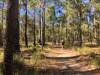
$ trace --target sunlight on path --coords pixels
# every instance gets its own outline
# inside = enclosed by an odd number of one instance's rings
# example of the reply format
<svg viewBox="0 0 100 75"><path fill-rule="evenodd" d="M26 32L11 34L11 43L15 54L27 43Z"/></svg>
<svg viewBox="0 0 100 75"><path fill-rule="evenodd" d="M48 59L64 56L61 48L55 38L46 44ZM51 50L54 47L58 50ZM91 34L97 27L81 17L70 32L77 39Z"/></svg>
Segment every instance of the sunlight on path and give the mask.
<svg viewBox="0 0 100 75"><path fill-rule="evenodd" d="M45 62L44 63L46 64L42 64L41 67L51 68L60 69L70 69L76 71L83 71L81 72L88 71L95 70L97 67L93 65L90 64L90 61L88 57L86 56L79 55L81 54L73 49L67 49L57 48L53 48L49 49L51 48L47 48L43 51L45 52L43 53L46 58L47 58Z"/></svg>
<svg viewBox="0 0 100 75"><path fill-rule="evenodd" d="M80 55L79 52L77 52L72 49L67 49L57 48L53 48L51 49L49 48L45 50L44 55L47 57L51 57L51 58L55 57L53 58L58 57L72 57Z"/></svg>
<svg viewBox="0 0 100 75"><path fill-rule="evenodd" d="M88 75L88 71L91 75L92 73L92 71L99 69L94 65L91 64L90 61L89 57L86 55L82 55L77 51L76 51L72 48L67 49L57 48L44 48L44 50L42 52L43 58L38 60L36 64L34 65L32 57L28 62L27 60L26 64L31 67L33 66L38 68L39 69L44 70L42 71L47 70L60 70L64 71L72 72L74 73L75 71L78 75L78 72L83 73L87 73L86 74L87 75ZM98 72L100 71L96 72L97 73L92 75L95 75L100 73L100 72ZM82 74L84 75L85 75L85 74Z"/></svg>

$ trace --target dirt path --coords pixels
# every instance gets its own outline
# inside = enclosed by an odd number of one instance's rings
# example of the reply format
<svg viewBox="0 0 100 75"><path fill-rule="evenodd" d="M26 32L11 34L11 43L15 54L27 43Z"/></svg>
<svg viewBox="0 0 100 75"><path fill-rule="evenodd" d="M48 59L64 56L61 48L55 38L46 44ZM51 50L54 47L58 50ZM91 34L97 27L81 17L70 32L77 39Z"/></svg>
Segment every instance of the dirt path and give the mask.
<svg viewBox="0 0 100 75"><path fill-rule="evenodd" d="M83 56L79 54L79 53L72 49L63 49L63 50L59 48L55 48L57 49L51 49L53 50L48 49L44 51L46 52L44 54L46 58L45 60L48 60L46 61L47 67L59 69L69 69L70 68L76 71L87 71L96 69L97 68L93 65L91 65L89 60L88 56ZM44 66L43 64L42 66Z"/></svg>
<svg viewBox="0 0 100 75"><path fill-rule="evenodd" d="M39 69L40 67L42 71L43 70L42 72L43 72L43 75L100 75L100 69L99 69L95 66L90 64L90 61L88 56L86 55L81 55L77 52L72 49L68 49L56 48L47 48L49 49L45 49L43 53L43 54L45 58L44 58L38 61L40 62L38 65ZM49 74L50 73L52 74ZM42 73L41 74L42 75Z"/></svg>
<svg viewBox="0 0 100 75"><path fill-rule="evenodd" d="M64 58L68 57L72 57L80 55L79 52L77 52L74 50L70 48L70 49L57 48L47 48L46 50L45 48L44 54L46 57L57 58L61 58L59 57L63 58L66 57Z"/></svg>

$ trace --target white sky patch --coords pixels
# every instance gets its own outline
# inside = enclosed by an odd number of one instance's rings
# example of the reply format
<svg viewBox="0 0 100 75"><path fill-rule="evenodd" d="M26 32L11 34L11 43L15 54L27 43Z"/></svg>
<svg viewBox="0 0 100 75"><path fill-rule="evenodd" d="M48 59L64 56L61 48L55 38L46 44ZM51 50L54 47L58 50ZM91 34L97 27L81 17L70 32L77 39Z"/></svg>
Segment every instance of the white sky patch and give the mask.
<svg viewBox="0 0 100 75"><path fill-rule="evenodd" d="M60 0L61 2L65 2L67 0Z"/></svg>
<svg viewBox="0 0 100 75"><path fill-rule="evenodd" d="M87 4L91 1L89 0L82 0L82 3Z"/></svg>

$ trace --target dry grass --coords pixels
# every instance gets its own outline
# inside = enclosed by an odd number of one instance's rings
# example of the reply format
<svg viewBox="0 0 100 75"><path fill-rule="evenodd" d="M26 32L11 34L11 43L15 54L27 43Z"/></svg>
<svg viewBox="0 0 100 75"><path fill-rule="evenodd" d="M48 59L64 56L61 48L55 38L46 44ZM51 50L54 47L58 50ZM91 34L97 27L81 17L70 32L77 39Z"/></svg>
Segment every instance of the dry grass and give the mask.
<svg viewBox="0 0 100 75"><path fill-rule="evenodd" d="M83 69L81 70L86 70L87 67L88 69L87 65L89 66L89 69L93 68L91 66L91 64L87 64L87 61L87 60L84 59L84 60L79 57L75 58L71 58L70 59L66 58L64 58L63 59L64 53L66 57L67 54L67 56L70 55L70 58L71 56L71 55L76 54L77 57L77 53L81 53L78 55L84 55L91 54L92 52L96 53L94 52L98 53L100 51L100 47L91 48L89 47L75 48L68 49L56 48L45 48L43 49L45 50L41 51L40 47L36 47L37 50L35 52L31 53L31 52L33 49L33 48L31 45L29 48L23 47L21 47L21 50L23 54L24 55L23 51L24 53L26 50L26 55L30 53L32 54L29 56L31 58L27 59L26 59L22 57L18 57L17 61L21 61L20 63L27 65L29 67L34 67L44 69L50 68L54 69L54 68L58 69L69 68L66 66L72 67L72 69L76 69L77 67L77 71L79 68L79 70ZM52 56L52 55L56 56L60 55L61 58L62 56L62 58L58 59L54 58L56 59L50 59L43 57L42 58L42 53L44 52L48 53L47 54ZM0 48L0 61L4 60L3 59L3 50L4 49ZM86 57L84 58L88 59ZM86 64L85 67L84 64L85 64ZM82 65L83 64L83 67ZM94 69L94 66L93 67Z"/></svg>
<svg viewBox="0 0 100 75"><path fill-rule="evenodd" d="M3 48L0 48L0 63L3 62L4 53Z"/></svg>
<svg viewBox="0 0 100 75"><path fill-rule="evenodd" d="M81 54L85 55L93 53L100 54L100 47L92 47L94 48L88 47L84 47L80 48L75 48L75 50L79 52Z"/></svg>

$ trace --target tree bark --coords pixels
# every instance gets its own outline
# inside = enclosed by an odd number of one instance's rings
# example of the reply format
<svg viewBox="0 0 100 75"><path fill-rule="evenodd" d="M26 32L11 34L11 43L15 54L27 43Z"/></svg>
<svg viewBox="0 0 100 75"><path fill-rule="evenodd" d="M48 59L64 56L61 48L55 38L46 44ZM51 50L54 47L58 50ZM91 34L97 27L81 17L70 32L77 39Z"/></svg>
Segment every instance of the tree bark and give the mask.
<svg viewBox="0 0 100 75"><path fill-rule="evenodd" d="M36 46L36 38L35 29L36 31L35 27L36 29L35 24L35 8L32 10L34 10L33 15L33 27L34 33L33 31L34 41L34 46Z"/></svg>
<svg viewBox="0 0 100 75"><path fill-rule="evenodd" d="M0 29L0 47L4 46L3 45L2 33L2 29Z"/></svg>
<svg viewBox="0 0 100 75"><path fill-rule="evenodd" d="M41 3L41 32L42 30L41 34L42 32L41 40L43 47L45 44L45 0L42 0Z"/></svg>
<svg viewBox="0 0 100 75"><path fill-rule="evenodd" d="M38 42L41 46L42 41L41 43L41 34L42 36L41 28L42 30L41 23L41 11L40 9L39 21L39 26L40 30L39 31L39 37ZM41 9L41 4L40 7Z"/></svg>
<svg viewBox="0 0 100 75"><path fill-rule="evenodd" d="M0 47L4 46L3 45L3 21L4 15L3 17L4 13L3 13L4 1L3 3L2 12L2 24L0 30Z"/></svg>
<svg viewBox="0 0 100 75"><path fill-rule="evenodd" d="M26 0L25 7L26 12L25 13L25 34L24 32L25 40L25 46L28 47L28 43L27 30L27 0Z"/></svg>
<svg viewBox="0 0 100 75"><path fill-rule="evenodd" d="M80 23L78 28L79 36L79 41L78 39L79 43L79 46L82 47L82 31L81 27L82 23L82 8L80 4L79 13L80 19Z"/></svg>
<svg viewBox="0 0 100 75"><path fill-rule="evenodd" d="M6 25L5 36L4 51L4 75L13 75L13 64L12 66L13 62L13 55L14 51L19 51L20 50L19 47L19 31L18 16L18 0L8 0L7 14Z"/></svg>

